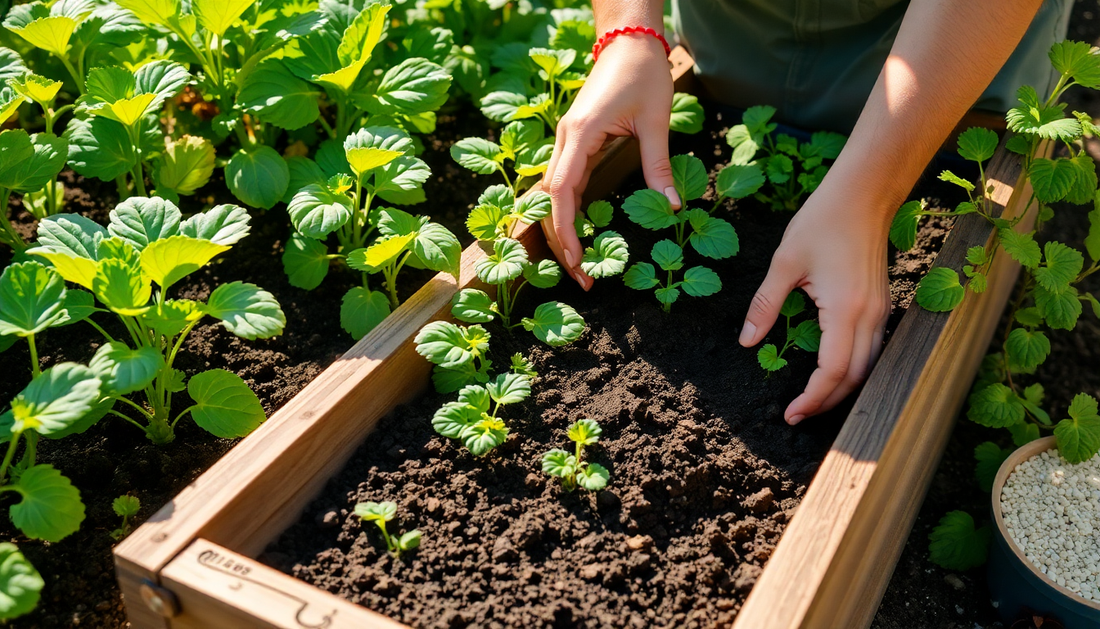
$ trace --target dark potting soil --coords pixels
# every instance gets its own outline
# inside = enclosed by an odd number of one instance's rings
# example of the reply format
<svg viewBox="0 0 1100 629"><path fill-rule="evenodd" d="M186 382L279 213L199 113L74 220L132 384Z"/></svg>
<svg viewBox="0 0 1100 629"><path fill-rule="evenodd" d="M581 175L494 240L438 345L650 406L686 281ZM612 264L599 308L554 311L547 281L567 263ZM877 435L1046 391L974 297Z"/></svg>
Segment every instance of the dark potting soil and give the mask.
<svg viewBox="0 0 1100 629"><path fill-rule="evenodd" d="M542 294L527 291L517 309L526 314L540 301L560 300L575 306L589 324L580 341L553 351L526 334L489 324L494 365L505 366L517 350L532 359L539 373L530 399L503 412L511 432L505 443L482 460L434 432L429 421L435 409L455 396L430 393L390 414L302 515L259 559L285 572L415 627L706 627L728 623L740 609L837 432L850 404L792 428L781 419L785 404L802 390L816 359L797 349L788 353L789 367L768 377L758 364L755 353L736 344L742 319L790 217L747 202L718 211L738 229L742 251L725 261L705 260L690 250L688 264L706 264L723 277L723 290L708 299L683 297L664 314L651 293L627 289L619 278L602 280L587 294L568 281ZM611 485L599 493L567 492L540 470L541 454L554 447L567 447L566 426L583 416L598 420L605 432L586 457L611 469ZM357 501L397 501L399 515L390 530L421 530L421 548L397 561L385 552L373 524L361 523L352 511ZM937 223L921 233L922 253L899 256L891 269L897 320L917 278L927 269L947 230ZM678 152L693 152L711 166L729 155L722 139L727 122L712 119L707 131L697 137L677 138ZM633 259L643 259L659 236L634 226L619 213L611 227L628 238ZM622 188L629 192L644 185L637 175ZM782 342L783 329L769 334L768 342Z"/></svg>
<svg viewBox="0 0 1100 629"><path fill-rule="evenodd" d="M127 493L138 497L143 505L134 525L139 525L223 455L236 441L217 439L186 420L177 425L177 440L166 446L153 446L137 428L110 416L86 432L55 442L45 440L39 448L38 462L52 464L69 477L81 492L87 514L80 531L53 545L24 538L6 517L0 519L0 538L14 541L47 581L38 610L12 622L12 626L29 628L120 627L126 622L114 574L111 550L116 542L108 534L121 524L111 507L112 499ZM358 280L352 273L333 270L318 289L307 292L289 285L279 259L290 228L284 205L269 211L253 211L251 234L208 266L172 287L172 296L204 300L218 284L238 280L252 282L274 294L288 319L283 335L268 340L244 341L211 320L194 329L175 364L189 375L215 367L237 372L256 393L270 416L355 342L339 325L341 297ZM447 150L460 137L485 134L485 128L470 128L477 116L441 117L437 132L423 138L427 149L422 157L432 167L433 177L424 185L429 201L412 210L431 214L466 242L471 241L462 220L488 178L479 178L454 164ZM88 362L103 339L90 327L80 324L46 331L36 339L43 369L62 361ZM118 198L114 184L83 178L68 170L61 177L66 189L66 212L78 212L104 225ZM30 381L30 359L25 341L0 354L0 408ZM180 207L186 215L220 203L235 203L218 168L213 179L195 197L184 197ZM16 199L12 204L13 224L23 235L34 234L35 224ZM401 294L410 296L430 275L427 271L402 272ZM100 315L95 319L112 334L126 335L111 316ZM177 394L173 408L184 409L191 402L185 394ZM6 249L0 260L6 266L10 254Z"/></svg>

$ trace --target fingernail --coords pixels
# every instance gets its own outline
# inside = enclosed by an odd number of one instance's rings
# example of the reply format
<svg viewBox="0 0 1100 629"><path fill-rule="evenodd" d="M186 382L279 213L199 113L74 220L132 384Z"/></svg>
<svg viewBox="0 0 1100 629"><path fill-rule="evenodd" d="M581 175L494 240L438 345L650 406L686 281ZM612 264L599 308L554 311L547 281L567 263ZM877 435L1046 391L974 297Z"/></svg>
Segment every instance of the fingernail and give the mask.
<svg viewBox="0 0 1100 629"><path fill-rule="evenodd" d="M744 324L742 331L739 338L739 343L746 347L751 345L756 333L756 326L750 322L746 321Z"/></svg>
<svg viewBox="0 0 1100 629"><path fill-rule="evenodd" d="M570 251L566 249L563 251L566 263L566 267L569 268L571 273L576 273L572 270L575 265L575 261Z"/></svg>
<svg viewBox="0 0 1100 629"><path fill-rule="evenodd" d="M800 414L791 417L787 420L790 426L796 425L802 421L806 417Z"/></svg>
<svg viewBox="0 0 1100 629"><path fill-rule="evenodd" d="M669 186L664 189L664 194L669 200L674 209L682 206L681 201L676 190L673 186Z"/></svg>

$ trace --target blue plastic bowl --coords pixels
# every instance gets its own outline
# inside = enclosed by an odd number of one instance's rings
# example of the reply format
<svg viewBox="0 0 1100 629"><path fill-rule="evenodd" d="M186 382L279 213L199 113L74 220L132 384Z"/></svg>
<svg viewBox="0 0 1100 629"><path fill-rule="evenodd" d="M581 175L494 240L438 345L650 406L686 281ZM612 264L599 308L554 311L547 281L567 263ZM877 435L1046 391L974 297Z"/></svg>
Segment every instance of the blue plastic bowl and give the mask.
<svg viewBox="0 0 1100 629"><path fill-rule="evenodd" d="M1019 464L1035 455L1055 447L1055 437L1047 437L1029 443L1013 452L1001 466L995 479L991 496L991 515L995 525L988 563L988 579L991 596L1004 622L1010 623L1021 618L1028 612L1056 618L1068 629L1100 629L1100 602L1086 600L1056 583L1032 565L1023 552L1009 536L1000 509L1000 495L1005 482L1010 474Z"/></svg>

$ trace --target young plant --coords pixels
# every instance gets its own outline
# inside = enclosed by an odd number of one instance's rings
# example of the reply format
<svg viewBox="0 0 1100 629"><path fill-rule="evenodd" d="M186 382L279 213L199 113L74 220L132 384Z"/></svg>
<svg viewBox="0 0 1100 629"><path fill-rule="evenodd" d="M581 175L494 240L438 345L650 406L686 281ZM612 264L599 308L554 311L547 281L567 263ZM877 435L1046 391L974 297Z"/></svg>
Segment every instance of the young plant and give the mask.
<svg viewBox="0 0 1100 629"><path fill-rule="evenodd" d="M596 445L603 430L594 419L580 419L568 428L568 436L575 444L575 453L570 453L561 449L554 449L545 453L542 458L542 468L545 473L562 479L563 488L567 491L573 491L577 486L590 491L598 491L604 489L609 481L609 471L598 463L584 463L583 453L585 447Z"/></svg>
<svg viewBox="0 0 1100 629"><path fill-rule="evenodd" d="M507 124L501 132L498 143L476 137L463 138L451 146L450 154L458 164L480 175L499 173L505 182L505 186L491 186L481 197L489 197L500 210L515 205L515 201L527 184L527 180L540 176L547 168L553 149L554 137L546 137L544 124L537 120L517 120ZM485 214L475 208L471 216L478 226L495 226L503 219L491 221L493 214L475 217L475 213ZM510 200L498 189L506 186L510 193ZM484 203L479 199L479 207ZM476 229L472 225L471 233Z"/></svg>
<svg viewBox="0 0 1100 629"><path fill-rule="evenodd" d="M116 498L112 503L112 508L116 515L122 518L122 522L119 528L111 532L111 537L116 540L121 539L129 534L131 530L131 519L137 515L140 509L140 501L137 497L129 495L123 495Z"/></svg>
<svg viewBox="0 0 1100 629"><path fill-rule="evenodd" d="M288 243L281 261L292 285L309 290L320 285L333 262L342 262L363 274L362 286L352 288L345 296L341 310L341 325L356 339L361 338L398 306L397 275L407 266L451 273L457 277L461 255L461 246L457 238L442 225L394 208L374 206L376 199L403 204L424 201L422 184L431 175L427 165L412 155L413 141L404 131L390 127L370 127L360 130L346 139L340 160L331 159L327 166L335 172L326 179L322 167L309 160L303 162L303 171L313 171L312 182L304 184L289 202L288 210L295 231ZM371 275L382 275L382 290L371 290L368 280ZM334 233L337 242L336 253L330 253L326 242Z"/></svg>
<svg viewBox="0 0 1100 629"><path fill-rule="evenodd" d="M796 138L785 134L772 135L778 125L771 120L777 110L769 106L755 106L747 109L743 115L741 124L730 127L725 139L733 151L730 163L719 175L719 204L723 198L739 198L755 193L756 198L774 210L796 211L807 196L819 186L828 170L827 161L837 158L847 139L843 135L823 131L813 133L809 142L799 143ZM767 191L759 191L766 181L772 185ZM722 190L731 191L722 195Z"/></svg>
<svg viewBox="0 0 1100 629"><path fill-rule="evenodd" d="M582 270L589 276L597 279L619 275L625 270L629 257L629 250L625 239L615 231L606 231L595 235L591 245L585 248L581 263ZM594 235L596 229L608 227L613 217L613 207L608 201L597 201L590 204L585 213L578 211L575 220L575 228L579 238L587 238Z"/></svg>
<svg viewBox="0 0 1100 629"><path fill-rule="evenodd" d="M64 139L45 133L30 135L25 130L17 129L0 132L0 241L20 253L26 251L28 246L13 228L8 216L9 199L12 193L22 193L25 207L37 218L43 219L42 208L30 202L34 195L44 190L53 190L53 195L57 195L56 177L65 165L68 149L67 143Z"/></svg>
<svg viewBox="0 0 1100 629"><path fill-rule="evenodd" d="M388 551L396 557L400 557L401 553L412 551L419 547L421 539L421 534L419 530L413 530L400 535L388 533L386 523L395 519L397 510L396 503L389 501L380 503L368 502L357 503L354 507L354 512L363 522L373 521L380 531L386 544Z"/></svg>
<svg viewBox="0 0 1100 629"><path fill-rule="evenodd" d="M175 204L160 198L132 197L112 209L107 229L77 215L61 214L44 220L38 227L38 245L30 253L48 260L62 278L89 290L104 308L94 308L95 313L110 311L116 314L127 337L114 338L89 318L85 319L106 338L90 362L90 368L104 383L94 421L110 413L142 429L153 443L166 444L175 439L175 426L188 413L200 427L223 439L246 436L266 418L258 398L238 375L221 369L209 370L188 378L173 365L188 335L205 316L215 317L230 332L244 339L268 338L282 333L286 317L271 294L250 283L233 282L215 287L206 301L167 298L170 288L249 233L249 214L239 206L221 205L184 220ZM195 404L172 416L172 394L186 390ZM116 401L127 405L141 417L141 423L113 409ZM146 404L135 403L127 396L141 392Z"/></svg>
<svg viewBox="0 0 1100 629"><path fill-rule="evenodd" d="M45 584L40 574L29 561L25 558L16 545L9 542L1 542L0 547L0 620L6 620L18 617L28 613L37 607L41 591Z"/></svg>
<svg viewBox="0 0 1100 629"><path fill-rule="evenodd" d="M821 329L816 320L806 320L793 327L791 325L791 318L805 312L805 301L801 293L791 292L786 299L779 313L786 318L786 339L782 348L778 348L773 344L769 343L760 348L758 352L758 362L765 370L772 372L780 370L787 365L787 360L783 358L784 353L794 346L809 352L816 352L820 349Z"/></svg>
<svg viewBox="0 0 1100 629"><path fill-rule="evenodd" d="M51 141L53 145L49 161L50 167L45 172L53 171L53 167L62 168L68 156L68 144L53 134L54 125L59 116L72 109L72 103L55 109L55 101L62 83L27 72L21 75L7 79L8 89L0 89L0 122L4 121L8 116L15 113L21 103L25 101L34 101L41 109L43 114L44 130L35 137L35 141ZM46 183L42 188L25 193L22 200L25 208L36 218L40 220L61 211L64 203L64 188L61 182L53 180ZM5 92L12 96L8 100L4 97ZM36 154L34 160L42 160L40 156ZM55 173L50 179L57 178Z"/></svg>

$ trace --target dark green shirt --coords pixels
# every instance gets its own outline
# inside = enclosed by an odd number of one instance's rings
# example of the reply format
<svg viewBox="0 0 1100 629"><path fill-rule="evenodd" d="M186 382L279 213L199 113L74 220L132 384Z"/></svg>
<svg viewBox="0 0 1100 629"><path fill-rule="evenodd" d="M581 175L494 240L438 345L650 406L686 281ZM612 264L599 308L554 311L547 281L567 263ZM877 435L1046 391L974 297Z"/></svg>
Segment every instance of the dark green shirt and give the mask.
<svg viewBox="0 0 1100 629"><path fill-rule="evenodd" d="M850 132L884 64L908 5L908 0L673 0L673 19L682 43L691 51L696 63L696 70L713 97L739 107L764 104L776 107L781 121L805 128ZM1022 85L1031 85L1044 94L1058 81L1046 55L1051 45L1065 37L1073 0L1045 0L1020 45L974 107L1003 113L1016 104L1015 91Z"/></svg>

